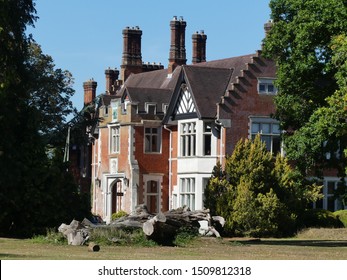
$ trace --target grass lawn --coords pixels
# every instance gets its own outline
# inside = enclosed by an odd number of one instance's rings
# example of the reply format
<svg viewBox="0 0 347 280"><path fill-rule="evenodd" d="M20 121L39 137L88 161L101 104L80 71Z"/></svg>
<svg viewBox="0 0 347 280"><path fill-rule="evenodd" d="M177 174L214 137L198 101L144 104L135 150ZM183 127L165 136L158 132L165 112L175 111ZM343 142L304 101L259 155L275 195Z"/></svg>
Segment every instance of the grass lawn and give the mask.
<svg viewBox="0 0 347 280"><path fill-rule="evenodd" d="M127 260L132 260L136 259L143 260L149 259L168 260L201 260L205 259L216 260L226 259L243 260L347 260L347 229L310 229L299 234L295 238L285 239L262 239L230 238L218 239L205 237L196 239L193 243L186 247L171 247L157 246L153 247L113 246L101 246L100 252L88 252L87 246L76 246L35 243L32 239L14 239L0 238L0 260L16 259L21 260L35 260L39 259L50 260L114 260L118 259Z"/></svg>

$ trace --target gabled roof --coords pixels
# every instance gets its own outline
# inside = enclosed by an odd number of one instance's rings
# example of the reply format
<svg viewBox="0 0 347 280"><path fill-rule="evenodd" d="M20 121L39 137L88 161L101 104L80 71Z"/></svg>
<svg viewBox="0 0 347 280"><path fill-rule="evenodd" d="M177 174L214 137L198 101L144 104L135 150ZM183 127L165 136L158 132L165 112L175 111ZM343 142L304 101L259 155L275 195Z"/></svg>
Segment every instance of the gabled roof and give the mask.
<svg viewBox="0 0 347 280"><path fill-rule="evenodd" d="M195 116L201 119L206 118L215 118L217 114L217 104L228 91L233 90L235 84L238 84L241 78L248 72L256 73L256 77L276 77L276 71L275 63L262 57L260 51L252 54L200 63L192 65L185 65L176 67L172 75L168 76L168 69L159 70L130 75L123 86L114 98L128 98L134 104L138 105L139 112L146 110L146 103L156 103L158 109L169 103L169 107L163 121L166 123L175 118L175 109L177 112L177 102L182 99L182 84L186 84L189 93L189 97L194 104L194 112ZM183 114L180 110L181 117L193 117Z"/></svg>
<svg viewBox="0 0 347 280"><path fill-rule="evenodd" d="M164 121L166 123L176 118L176 110L177 106L181 106L177 103L182 101L182 90L181 85L186 84L189 94L194 102L195 110L194 112L196 116L201 119L206 118L214 118L216 115L216 104L224 94L228 87L234 69L206 67L197 67L194 65L189 66L183 65L181 72L180 79L178 79L177 85L172 97L168 111ZM191 113L190 116L194 116Z"/></svg>
<svg viewBox="0 0 347 280"><path fill-rule="evenodd" d="M180 72L180 66L174 72L171 77L168 78L167 69L159 70L148 72L136 74L131 74L126 81L124 85L121 89L117 94L117 98L124 98L127 96L133 104L137 104L140 112L145 110L146 103L156 103L158 112L162 112L163 104L168 105L170 101L173 90L177 82L178 77Z"/></svg>
<svg viewBox="0 0 347 280"><path fill-rule="evenodd" d="M183 66L183 70L185 74L185 78L193 96L197 106L198 114L199 118L214 118L216 114L216 103L220 100L221 96L225 93L230 82L231 76L233 72L233 69L221 68L203 67L187 66Z"/></svg>

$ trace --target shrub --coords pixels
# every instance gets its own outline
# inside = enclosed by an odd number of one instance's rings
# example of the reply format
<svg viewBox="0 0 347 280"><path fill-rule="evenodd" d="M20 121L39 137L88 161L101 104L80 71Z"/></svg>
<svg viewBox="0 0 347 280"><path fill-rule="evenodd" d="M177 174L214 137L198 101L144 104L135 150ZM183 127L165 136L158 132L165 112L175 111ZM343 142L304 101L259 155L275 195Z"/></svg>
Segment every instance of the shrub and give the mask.
<svg viewBox="0 0 347 280"><path fill-rule="evenodd" d="M301 227L305 227L307 228L311 227L318 228L336 228L343 227L343 223L330 211L322 209L307 209L300 218L300 223Z"/></svg>
<svg viewBox="0 0 347 280"><path fill-rule="evenodd" d="M339 210L333 213L335 216L336 217L343 223L344 227L346 227L347 229L347 210Z"/></svg>
<svg viewBox="0 0 347 280"><path fill-rule="evenodd" d="M244 235L256 237L269 236L279 237L293 235L297 229L297 217L308 207L310 203L320 198L319 194L321 187L309 182L296 170L291 167L286 158L279 155L275 157L268 151L258 135L253 141L246 139L238 142L232 155L226 159L225 171L222 170L220 164L215 167L205 192L205 207L211 208L211 214L223 216L226 221L225 232L229 234Z"/></svg>
<svg viewBox="0 0 347 280"><path fill-rule="evenodd" d="M111 217L112 221L128 215L127 212L123 211L124 210L120 210L120 211L113 213Z"/></svg>
<svg viewBox="0 0 347 280"><path fill-rule="evenodd" d="M35 243L50 244L58 244L65 245L67 244L67 240L63 235L62 233L58 232L54 229L47 229L47 231L46 235L35 235L32 239L32 241Z"/></svg>
<svg viewBox="0 0 347 280"><path fill-rule="evenodd" d="M101 245L118 245L122 246L125 245L129 245L144 246L149 247L157 245L154 241L148 240L146 236L141 229L136 228L120 229L113 227L99 227L93 229L90 234L90 240Z"/></svg>

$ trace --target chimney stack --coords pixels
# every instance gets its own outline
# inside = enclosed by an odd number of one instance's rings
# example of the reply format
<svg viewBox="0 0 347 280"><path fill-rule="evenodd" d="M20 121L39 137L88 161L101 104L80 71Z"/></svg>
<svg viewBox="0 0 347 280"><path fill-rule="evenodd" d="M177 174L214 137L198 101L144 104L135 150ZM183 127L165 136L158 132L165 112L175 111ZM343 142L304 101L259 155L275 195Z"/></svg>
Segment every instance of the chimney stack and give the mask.
<svg viewBox="0 0 347 280"><path fill-rule="evenodd" d="M261 46L262 50L264 47L265 42L264 42L266 37L267 37L273 26L273 22L274 21L270 20L264 24L265 37L262 41Z"/></svg>
<svg viewBox="0 0 347 280"><path fill-rule="evenodd" d="M117 86L116 82L117 82L119 75L119 70L115 69L111 69L109 68L105 70L106 84L106 94L111 95L112 95L116 92Z"/></svg>
<svg viewBox="0 0 347 280"><path fill-rule="evenodd" d="M128 77L132 73L140 73L142 70L141 42L142 32L138 26L131 28L127 27L122 31L123 37L123 52L122 57L121 74L121 78L124 82Z"/></svg>
<svg viewBox="0 0 347 280"><path fill-rule="evenodd" d="M274 21L270 20L268 22L264 24L265 36L267 36L272 28L273 26L273 22Z"/></svg>
<svg viewBox="0 0 347 280"><path fill-rule="evenodd" d="M172 74L174 70L177 66L186 64L186 55L185 42L185 38L186 20L185 22L181 16L179 20L175 15L174 18L170 21L171 35L171 40L169 57L168 74Z"/></svg>
<svg viewBox="0 0 347 280"><path fill-rule="evenodd" d="M96 96L96 94L97 82L92 79L90 79L90 80L83 83L84 93L84 106L88 105L92 103Z"/></svg>
<svg viewBox="0 0 347 280"><path fill-rule="evenodd" d="M199 32L201 33L196 32L196 33L192 35L192 44L193 48L192 53L192 62L193 64L202 62L206 62L206 45L207 35L204 34L204 31Z"/></svg>

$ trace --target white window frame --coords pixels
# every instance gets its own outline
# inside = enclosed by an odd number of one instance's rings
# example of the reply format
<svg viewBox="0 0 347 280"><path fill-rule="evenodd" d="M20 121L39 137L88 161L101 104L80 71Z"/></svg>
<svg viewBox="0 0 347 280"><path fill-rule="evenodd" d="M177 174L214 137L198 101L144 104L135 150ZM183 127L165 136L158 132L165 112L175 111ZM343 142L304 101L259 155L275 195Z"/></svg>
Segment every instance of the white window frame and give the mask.
<svg viewBox="0 0 347 280"><path fill-rule="evenodd" d="M120 135L121 133L120 126L111 126L110 129L110 152L111 154L115 154L120 152Z"/></svg>
<svg viewBox="0 0 347 280"><path fill-rule="evenodd" d="M261 139L267 144L269 143L266 141L264 141L265 137L270 139L269 146L267 145L267 149L272 153L274 153L274 139L279 140L279 148L278 153L279 151L282 155L283 154L281 142L280 138L281 132L279 128L279 122L276 120L271 118L265 117L250 117L250 132L249 130L250 139L254 139L257 134L260 134ZM255 130L256 126L257 124L259 127L259 129Z"/></svg>
<svg viewBox="0 0 347 280"><path fill-rule="evenodd" d="M197 154L197 124L194 120L194 122L182 122L180 125L180 156L185 157L195 157Z"/></svg>
<svg viewBox="0 0 347 280"><path fill-rule="evenodd" d="M275 79L273 78L258 78L258 93L260 94L269 95L273 95L277 94L277 89L275 85L274 84ZM264 87L264 90L260 88L263 87ZM273 88L272 89L272 90L269 89Z"/></svg>
<svg viewBox="0 0 347 280"><path fill-rule="evenodd" d="M206 156L211 156L212 154L212 128L213 130L212 122L204 122L203 125L203 155ZM207 142L209 142L209 148L210 146L209 153L207 152L206 147ZM208 125L210 129L209 130L207 129Z"/></svg>
<svg viewBox="0 0 347 280"><path fill-rule="evenodd" d="M192 177L181 177L179 180L179 207L188 206L192 211L195 210L196 198L196 178Z"/></svg>
<svg viewBox="0 0 347 280"><path fill-rule="evenodd" d="M153 114L156 115L157 111L157 104L155 103L147 103L146 101L145 106L147 114L151 113L150 112L150 108L154 108L153 110Z"/></svg>

